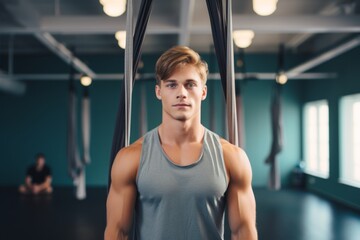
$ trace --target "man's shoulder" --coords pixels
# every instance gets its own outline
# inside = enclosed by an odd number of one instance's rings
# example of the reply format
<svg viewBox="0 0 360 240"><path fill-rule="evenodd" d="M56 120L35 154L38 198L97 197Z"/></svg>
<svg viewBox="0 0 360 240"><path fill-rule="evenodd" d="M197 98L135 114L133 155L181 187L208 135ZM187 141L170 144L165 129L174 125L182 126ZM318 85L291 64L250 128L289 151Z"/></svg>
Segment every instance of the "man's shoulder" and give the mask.
<svg viewBox="0 0 360 240"><path fill-rule="evenodd" d="M224 153L231 154L236 154L240 153L244 151L243 149L231 143L225 139L221 138L220 139L220 143L223 149Z"/></svg>
<svg viewBox="0 0 360 240"><path fill-rule="evenodd" d="M239 162L241 163L244 161L248 161L248 158L246 152L241 148L231 143L226 140L221 138L220 141L222 147L224 159L226 165L239 164Z"/></svg>
<svg viewBox="0 0 360 240"><path fill-rule="evenodd" d="M135 164L136 166L139 161L140 161L140 157L142 148L143 141L143 137L126 147L123 147L117 154L114 161L114 165L127 165L127 166Z"/></svg>
<svg viewBox="0 0 360 240"><path fill-rule="evenodd" d="M153 131L157 131L157 128L154 128L146 133L145 135L138 139L133 143L128 146L121 149L118 154L119 154L122 156L136 155L141 153L142 148L144 141L145 138L153 133L155 132Z"/></svg>
<svg viewBox="0 0 360 240"><path fill-rule="evenodd" d="M135 180L140 161L141 150L142 146L143 138L141 138L129 146L128 146L121 149L117 154L113 162L111 174L112 182L120 182L125 179L126 181L130 179L133 181Z"/></svg>
<svg viewBox="0 0 360 240"><path fill-rule="evenodd" d="M118 154L120 154L120 156L129 156L139 154L141 152L144 136L128 146L121 149Z"/></svg>
<svg viewBox="0 0 360 240"><path fill-rule="evenodd" d="M244 150L241 148L231 143L217 134L217 133L208 129L207 131L212 134L218 137L219 141L223 151L224 157L233 156L231 155L245 154Z"/></svg>
<svg viewBox="0 0 360 240"><path fill-rule="evenodd" d="M230 182L233 181L237 181L242 182L251 183L251 177L252 173L250 163L246 153L243 149L231 143L224 139L220 139L223 150L224 162L229 175L231 178Z"/></svg>
<svg viewBox="0 0 360 240"><path fill-rule="evenodd" d="M117 154L115 158L114 163L115 166L120 165L125 165L128 167L133 168L133 167L137 168L139 165L140 160L141 156L142 148L144 141L144 140L149 133L156 131L157 128L154 128L147 133L142 137L137 140L133 143L128 146L121 149Z"/></svg>

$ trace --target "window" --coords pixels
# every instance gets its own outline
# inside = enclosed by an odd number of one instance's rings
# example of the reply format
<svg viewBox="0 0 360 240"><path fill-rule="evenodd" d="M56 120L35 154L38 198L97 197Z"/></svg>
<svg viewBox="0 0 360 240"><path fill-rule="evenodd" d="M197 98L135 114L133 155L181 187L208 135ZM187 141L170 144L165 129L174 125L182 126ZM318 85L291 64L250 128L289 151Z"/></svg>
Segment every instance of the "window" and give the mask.
<svg viewBox="0 0 360 240"><path fill-rule="evenodd" d="M303 123L304 134L303 143L304 149L305 171L310 174L325 178L328 178L329 174L329 117L328 104L326 100L322 100L320 101L316 101L305 104L303 111L304 120Z"/></svg>
<svg viewBox="0 0 360 240"><path fill-rule="evenodd" d="M360 94L356 94L343 97L340 101L340 181L347 184L355 186L360 187Z"/></svg>

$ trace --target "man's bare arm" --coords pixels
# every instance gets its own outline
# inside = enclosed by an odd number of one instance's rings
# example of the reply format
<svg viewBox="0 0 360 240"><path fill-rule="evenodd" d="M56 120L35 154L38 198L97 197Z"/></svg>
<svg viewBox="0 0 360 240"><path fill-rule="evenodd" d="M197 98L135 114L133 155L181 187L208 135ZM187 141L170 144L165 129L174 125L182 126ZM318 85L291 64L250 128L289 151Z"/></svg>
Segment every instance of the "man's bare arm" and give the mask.
<svg viewBox="0 0 360 240"><path fill-rule="evenodd" d="M252 178L252 173L249 161L244 151L228 143L223 145L225 162L227 167L229 178L229 184L227 192L227 201L229 224L231 231L231 240L257 240L256 219L256 204L251 184Z"/></svg>
<svg viewBox="0 0 360 240"><path fill-rule="evenodd" d="M32 185L32 180L31 176L26 176L25 181L25 185L29 187L33 186Z"/></svg>
<svg viewBox="0 0 360 240"><path fill-rule="evenodd" d="M39 185L41 191L42 190L49 188L51 186L52 178L51 176L47 176L45 180L42 184Z"/></svg>
<svg viewBox="0 0 360 240"><path fill-rule="evenodd" d="M114 161L111 173L111 185L108 196L107 203L107 224L104 236L105 240L125 240L129 238L129 234L131 230L133 213L136 197L137 190L136 189L136 179L137 169L139 164L140 152L136 146L130 146L130 147L122 149L117 155Z"/></svg>

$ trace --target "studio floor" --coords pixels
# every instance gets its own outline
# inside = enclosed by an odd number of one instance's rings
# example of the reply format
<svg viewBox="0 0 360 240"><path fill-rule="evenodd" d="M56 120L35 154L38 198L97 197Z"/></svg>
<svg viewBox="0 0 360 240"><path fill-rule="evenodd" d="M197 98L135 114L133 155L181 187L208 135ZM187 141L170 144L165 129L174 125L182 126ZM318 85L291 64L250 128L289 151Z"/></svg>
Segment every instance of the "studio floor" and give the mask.
<svg viewBox="0 0 360 240"><path fill-rule="evenodd" d="M25 239L36 240L102 240L106 221L105 214L106 188L90 188L87 193L87 200L79 201L74 198L72 188L55 188L53 195L31 196L21 196L12 188L0 188L0 240L21 240ZM263 189L254 189L257 205L257 226L260 240L360 240L360 212L337 204L312 193L289 189L276 192Z"/></svg>

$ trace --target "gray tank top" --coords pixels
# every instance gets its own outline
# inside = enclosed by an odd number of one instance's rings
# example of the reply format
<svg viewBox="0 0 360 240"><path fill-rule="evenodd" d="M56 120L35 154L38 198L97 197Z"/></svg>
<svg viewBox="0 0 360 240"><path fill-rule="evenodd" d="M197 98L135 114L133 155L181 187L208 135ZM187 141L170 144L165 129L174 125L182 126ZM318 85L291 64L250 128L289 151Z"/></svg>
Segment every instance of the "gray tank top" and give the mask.
<svg viewBox="0 0 360 240"><path fill-rule="evenodd" d="M224 233L224 222L225 194L227 187L226 173L219 136L207 129L205 131L201 156L195 163L185 166L181 166L177 165L170 160L162 149L158 133L158 128L155 128L144 136L141 156L137 179L136 178L138 191L135 214L135 233L136 239L147 240L213 240L223 239Z"/></svg>

